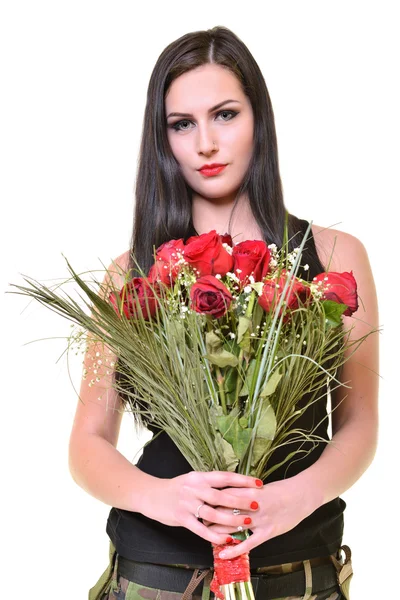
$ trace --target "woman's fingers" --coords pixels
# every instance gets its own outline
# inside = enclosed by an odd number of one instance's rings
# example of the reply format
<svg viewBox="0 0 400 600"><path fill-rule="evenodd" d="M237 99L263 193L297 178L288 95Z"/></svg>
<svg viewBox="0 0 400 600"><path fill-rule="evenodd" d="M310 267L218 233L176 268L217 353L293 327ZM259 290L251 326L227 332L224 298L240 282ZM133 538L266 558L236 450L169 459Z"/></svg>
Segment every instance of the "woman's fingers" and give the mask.
<svg viewBox="0 0 400 600"><path fill-rule="evenodd" d="M201 473L212 487L222 488L229 487L245 487L258 489L263 487L263 482L259 479L249 476L226 471L213 471Z"/></svg>
<svg viewBox="0 0 400 600"><path fill-rule="evenodd" d="M223 510L215 508L207 504L204 504L199 511L201 519L205 520L212 523L216 523L229 526L231 530L235 530L239 527L245 528L250 526L252 522L252 519L249 514L242 512L238 515L234 514L232 510Z"/></svg>
<svg viewBox="0 0 400 600"><path fill-rule="evenodd" d="M256 499L257 497L257 490L246 490L246 495L240 496L234 495L227 490L221 490L210 487L202 490L201 494L204 502L213 507L224 507L231 510L238 509L242 512L253 512L259 508L259 504Z"/></svg>

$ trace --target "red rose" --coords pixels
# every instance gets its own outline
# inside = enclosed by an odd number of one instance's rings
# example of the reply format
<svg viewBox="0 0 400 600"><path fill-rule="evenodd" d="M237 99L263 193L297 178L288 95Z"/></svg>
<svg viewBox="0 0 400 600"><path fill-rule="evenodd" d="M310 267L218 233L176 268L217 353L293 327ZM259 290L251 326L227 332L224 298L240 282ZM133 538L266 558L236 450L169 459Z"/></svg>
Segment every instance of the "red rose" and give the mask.
<svg viewBox="0 0 400 600"><path fill-rule="evenodd" d="M169 264L161 260L157 260L150 268L148 272L148 278L153 284L156 282L160 282L165 285L171 287L173 284L172 271Z"/></svg>
<svg viewBox="0 0 400 600"><path fill-rule="evenodd" d="M259 303L266 312L273 312L280 301L287 277L287 272L283 270L278 280L269 280L265 281L262 291L258 299ZM289 294L288 294L291 284L290 282L285 294L286 302L282 307L292 310L298 308L300 304L304 304L310 298L311 294L310 288L306 286L296 278L295 280Z"/></svg>
<svg viewBox="0 0 400 600"><path fill-rule="evenodd" d="M268 271L270 258L270 252L265 242L258 240L249 240L238 243L233 249L232 255L234 259L234 263L233 270L239 279L242 286L245 286L249 281L249 276L253 275L255 281L260 281L264 278ZM241 272L236 272L238 268Z"/></svg>
<svg viewBox="0 0 400 600"><path fill-rule="evenodd" d="M139 318L140 314L139 305L143 312L143 319L148 320L155 315L157 308L157 300L147 280L140 277L135 277L122 287L119 293L110 292L109 299L118 315L120 315L120 310L119 305L122 301L122 310L127 318ZM138 297L136 301L135 290ZM146 305L146 298L148 307Z"/></svg>
<svg viewBox="0 0 400 600"><path fill-rule="evenodd" d="M313 282L316 282L323 291L323 298L328 300L347 305L348 308L344 311L343 315L350 316L358 309L358 303L357 284L352 271L343 273L331 272L326 272L318 274L317 276L313 278Z"/></svg>
<svg viewBox="0 0 400 600"><path fill-rule="evenodd" d="M171 240L164 243L156 250L156 261L149 270L148 274L148 278L151 282L160 281L166 285L171 286L173 285L179 272L181 264L180 265L181 254L184 248L184 243L182 237L181 239Z"/></svg>
<svg viewBox="0 0 400 600"><path fill-rule="evenodd" d="M220 235L221 243L227 243L231 248L233 245L233 243L231 235L229 233L225 233L225 234Z"/></svg>
<svg viewBox="0 0 400 600"><path fill-rule="evenodd" d="M207 275L214 275L219 274L224 277L227 272L232 270L233 264L233 259L230 253L224 247L221 238L225 238L225 236L220 236L214 229L208 233L202 234L198 236L192 236L188 239L184 249L184 258L193 268L199 270L199 277Z"/></svg>
<svg viewBox="0 0 400 600"><path fill-rule="evenodd" d="M215 276L207 275L199 278L192 286L190 292L190 296L192 307L196 312L209 314L216 318L218 318L224 315L228 309L232 300L232 296L228 289Z"/></svg>

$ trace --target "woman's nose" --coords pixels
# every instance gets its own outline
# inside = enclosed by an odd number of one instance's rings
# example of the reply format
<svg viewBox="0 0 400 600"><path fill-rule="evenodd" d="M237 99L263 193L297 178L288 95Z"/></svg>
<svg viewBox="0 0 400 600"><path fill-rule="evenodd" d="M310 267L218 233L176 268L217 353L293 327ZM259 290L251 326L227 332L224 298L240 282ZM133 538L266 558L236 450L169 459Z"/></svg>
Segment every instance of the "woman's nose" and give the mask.
<svg viewBox="0 0 400 600"><path fill-rule="evenodd" d="M200 128L199 126L198 133L198 152L206 155L210 154L218 149L218 145L215 139L215 136L210 128Z"/></svg>

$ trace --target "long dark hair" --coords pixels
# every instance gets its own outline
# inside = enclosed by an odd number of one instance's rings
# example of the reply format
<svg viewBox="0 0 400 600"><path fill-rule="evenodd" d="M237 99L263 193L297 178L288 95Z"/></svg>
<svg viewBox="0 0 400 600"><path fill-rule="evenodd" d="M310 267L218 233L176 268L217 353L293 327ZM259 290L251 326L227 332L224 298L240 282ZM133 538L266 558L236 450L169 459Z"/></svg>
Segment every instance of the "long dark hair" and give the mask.
<svg viewBox="0 0 400 600"><path fill-rule="evenodd" d="M253 154L246 174L236 195L234 207L242 194L247 194L252 212L266 242L282 247L286 212L279 169L278 152L274 116L271 102L264 78L254 58L244 43L226 27L218 26L211 29L188 33L168 45L160 55L152 72L148 88L136 180L134 225L131 239L130 276L140 275L132 258L132 253L145 274L153 263L153 247L158 248L162 243L171 239L185 239L196 234L192 220L192 191L186 182L172 153L167 136L164 100L171 83L182 74L202 65L212 63L221 65L228 69L238 78L244 92L251 102L254 118ZM312 235L303 252L301 265L308 264L310 269L297 273L306 280L324 270L320 263ZM288 223L289 251L299 245L307 228L308 222L289 214ZM119 386L126 384L122 364L115 373ZM121 389L120 396L125 403L128 399Z"/></svg>
<svg viewBox="0 0 400 600"><path fill-rule="evenodd" d="M250 100L254 116L254 150L247 172L237 193L234 208L243 192L248 196L251 210L266 242L282 246L286 209L284 203L279 167L277 142L273 110L270 98L262 72L246 45L227 27L217 26L212 29L192 32L184 35L167 46L158 58L149 81L136 179L134 223L130 246L140 266L146 274L153 261L153 250L169 239L187 238L196 234L192 220L192 191L186 182L172 153L167 136L164 100L171 83L182 74L202 65L211 63L221 65L231 71L238 79L244 92ZM289 249L293 249L301 241L304 224L295 215L289 215L288 230L290 240ZM303 256L305 261L319 273L322 269L314 249L306 247ZM129 265L132 276L139 275L131 256Z"/></svg>

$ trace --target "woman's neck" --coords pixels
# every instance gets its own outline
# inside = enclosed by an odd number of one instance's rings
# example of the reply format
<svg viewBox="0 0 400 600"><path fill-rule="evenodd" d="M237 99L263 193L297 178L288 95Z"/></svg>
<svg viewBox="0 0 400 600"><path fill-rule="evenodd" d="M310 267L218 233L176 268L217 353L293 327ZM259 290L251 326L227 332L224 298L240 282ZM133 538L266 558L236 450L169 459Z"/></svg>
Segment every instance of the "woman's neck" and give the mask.
<svg viewBox="0 0 400 600"><path fill-rule="evenodd" d="M230 233L234 244L247 240L259 239L263 239L262 233L253 215L248 201L241 199L233 212L230 230L229 227L229 222L233 207L233 201L229 202L221 202L217 199L211 199L194 195L192 202L192 219L194 228L199 235L214 229L220 234Z"/></svg>

